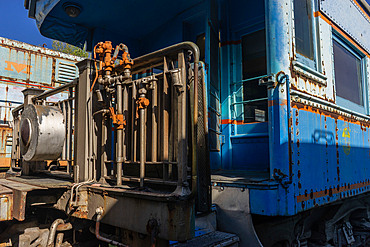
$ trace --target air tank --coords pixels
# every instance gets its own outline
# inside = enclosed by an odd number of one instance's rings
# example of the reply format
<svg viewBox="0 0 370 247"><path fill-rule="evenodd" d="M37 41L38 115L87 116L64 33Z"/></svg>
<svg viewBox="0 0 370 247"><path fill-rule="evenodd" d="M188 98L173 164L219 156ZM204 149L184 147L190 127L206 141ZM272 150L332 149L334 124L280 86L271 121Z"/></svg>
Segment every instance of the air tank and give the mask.
<svg viewBox="0 0 370 247"><path fill-rule="evenodd" d="M20 126L20 145L22 156L25 161L34 161L55 160L59 158L62 152L66 134L64 117L61 111L58 107L52 106L38 105L28 104L23 111Z"/></svg>

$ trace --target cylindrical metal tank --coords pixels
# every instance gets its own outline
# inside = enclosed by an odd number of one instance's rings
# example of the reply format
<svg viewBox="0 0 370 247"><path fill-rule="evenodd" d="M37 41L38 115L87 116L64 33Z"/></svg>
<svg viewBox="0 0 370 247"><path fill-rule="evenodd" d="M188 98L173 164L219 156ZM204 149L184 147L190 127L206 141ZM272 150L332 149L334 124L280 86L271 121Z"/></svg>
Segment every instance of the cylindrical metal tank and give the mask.
<svg viewBox="0 0 370 247"><path fill-rule="evenodd" d="M54 160L58 159L62 151L65 139L65 120L61 110L57 107L52 106L36 105L29 104L25 108L22 114L20 126L20 145L22 156L25 161L35 161Z"/></svg>

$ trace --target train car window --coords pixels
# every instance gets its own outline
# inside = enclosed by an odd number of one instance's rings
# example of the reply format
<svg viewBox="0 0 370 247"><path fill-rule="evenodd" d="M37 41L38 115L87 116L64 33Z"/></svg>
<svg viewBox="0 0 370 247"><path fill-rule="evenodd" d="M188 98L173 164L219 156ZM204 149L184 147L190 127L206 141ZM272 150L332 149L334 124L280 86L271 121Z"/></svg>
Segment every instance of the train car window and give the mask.
<svg viewBox="0 0 370 247"><path fill-rule="evenodd" d="M333 45L334 61L335 78L336 90L336 95L355 104L360 106L364 106L364 100L362 72L362 68L363 64L361 55L357 53L347 45L334 35ZM346 107L351 106L347 104Z"/></svg>
<svg viewBox="0 0 370 247"><path fill-rule="evenodd" d="M267 74L266 45L266 40L265 29L263 29L249 34L242 37L242 56L243 80L245 80L243 87L243 95L244 101L248 101L253 100L253 102L245 103L244 108L244 122L260 122L267 121L267 99L267 90L266 86L260 86L258 83L258 79L252 79Z"/></svg>
<svg viewBox="0 0 370 247"><path fill-rule="evenodd" d="M297 61L301 62L310 67L315 68L314 41L314 34L313 29L314 31L313 12L313 5L312 0L294 0L294 14L295 36L295 43L297 55Z"/></svg>
<svg viewBox="0 0 370 247"><path fill-rule="evenodd" d="M313 52L312 31L312 9L310 0L294 0L295 25L295 32L296 48L298 53L312 60L313 60L314 56Z"/></svg>
<svg viewBox="0 0 370 247"><path fill-rule="evenodd" d="M196 39L196 43L200 50L200 61L206 62L205 61L205 33L198 35Z"/></svg>

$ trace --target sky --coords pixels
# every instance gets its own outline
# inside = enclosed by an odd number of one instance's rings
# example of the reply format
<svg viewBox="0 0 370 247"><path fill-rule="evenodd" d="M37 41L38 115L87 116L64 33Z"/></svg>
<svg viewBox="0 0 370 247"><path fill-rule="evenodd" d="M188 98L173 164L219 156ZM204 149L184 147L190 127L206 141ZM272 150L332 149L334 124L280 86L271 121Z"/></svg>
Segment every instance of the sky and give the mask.
<svg viewBox="0 0 370 247"><path fill-rule="evenodd" d="M28 17L28 11L24 7L24 0L0 0L0 37L3 37L11 39L28 43L34 45L42 46L45 43L47 48L51 48L52 40L42 36L39 31L36 25L36 21Z"/></svg>

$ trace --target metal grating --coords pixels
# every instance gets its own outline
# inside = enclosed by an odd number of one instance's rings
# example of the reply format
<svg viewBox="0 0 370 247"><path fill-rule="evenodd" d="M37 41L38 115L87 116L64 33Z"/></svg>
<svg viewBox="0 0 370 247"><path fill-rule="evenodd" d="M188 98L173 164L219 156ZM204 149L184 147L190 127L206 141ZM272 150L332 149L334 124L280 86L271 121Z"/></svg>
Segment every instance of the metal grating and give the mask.
<svg viewBox="0 0 370 247"><path fill-rule="evenodd" d="M69 63L59 62L58 67L58 69L56 79L58 82L65 83L69 83L73 81L78 76L77 69L76 65Z"/></svg>
<svg viewBox="0 0 370 247"><path fill-rule="evenodd" d="M210 208L211 204L210 185L211 183L210 178L210 174L208 142L208 128L207 115L204 111L207 103L208 102L204 101L206 99L205 84L205 79L204 70L201 68L199 68L198 91L198 122L196 130L197 132L197 148L198 180L198 195L196 199L196 207L197 211L202 212L208 212Z"/></svg>

